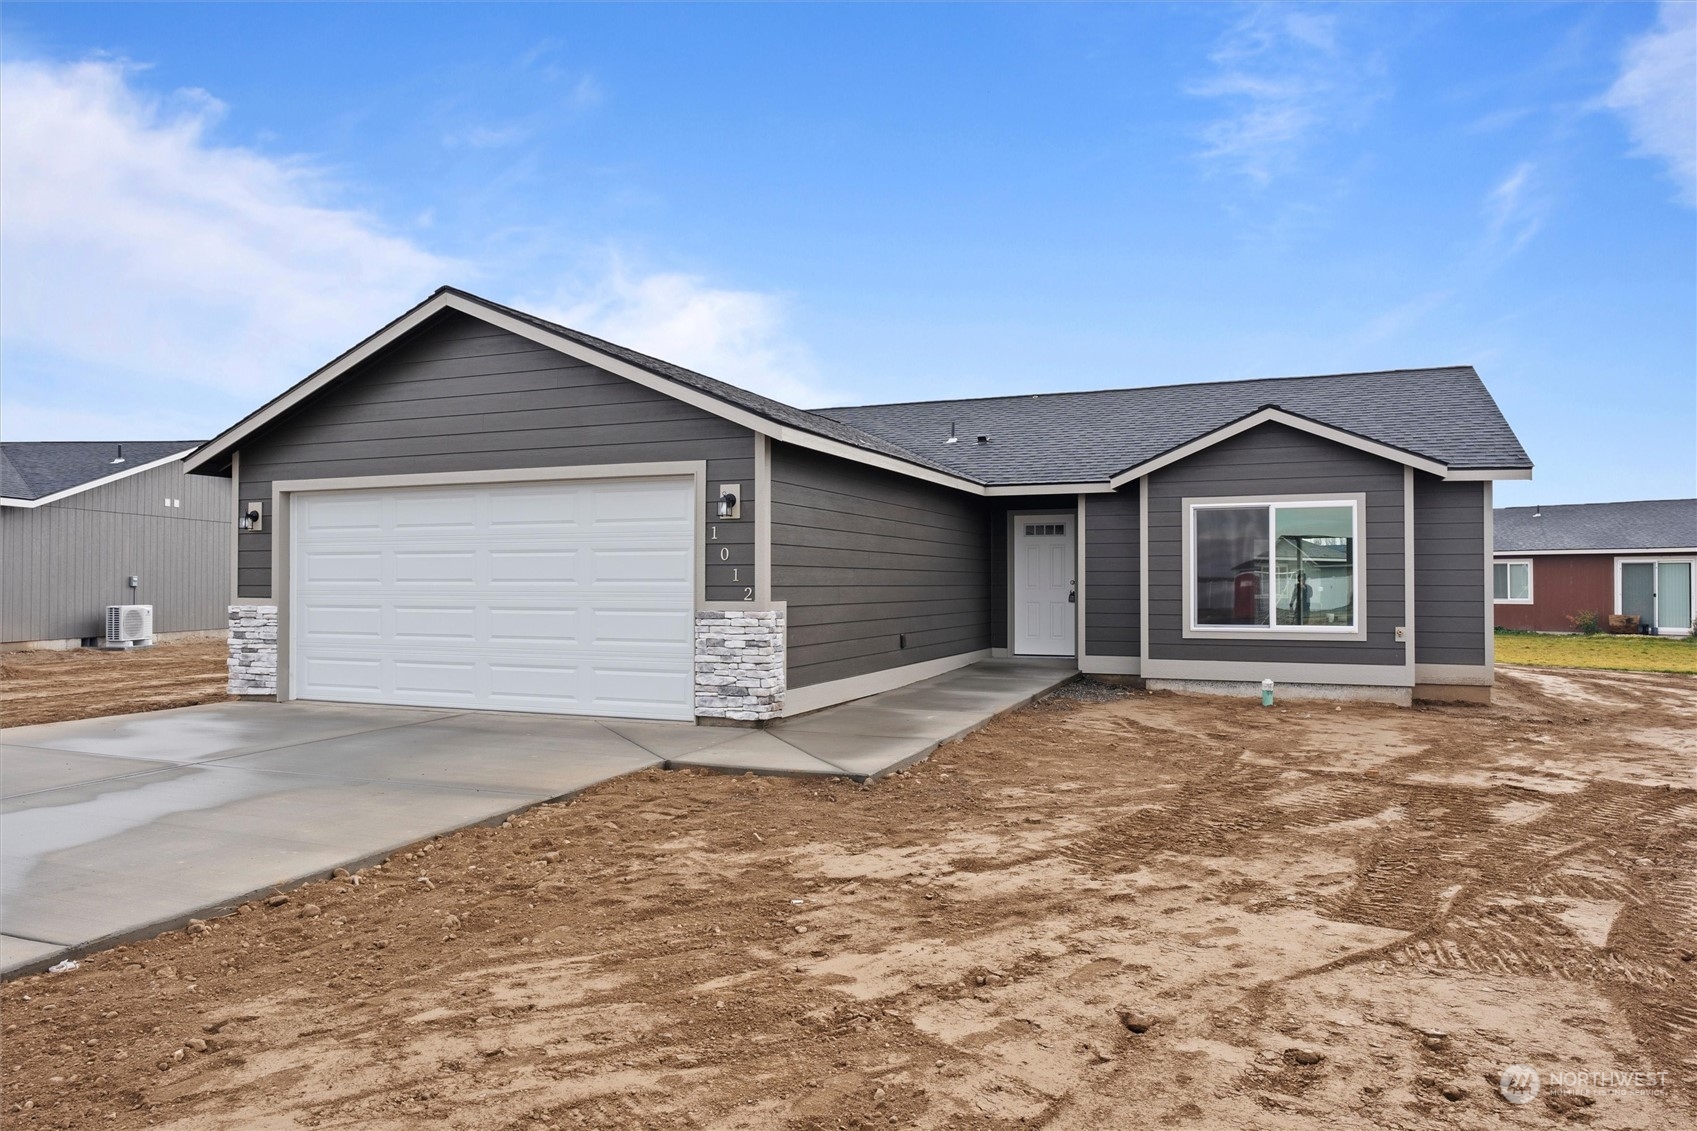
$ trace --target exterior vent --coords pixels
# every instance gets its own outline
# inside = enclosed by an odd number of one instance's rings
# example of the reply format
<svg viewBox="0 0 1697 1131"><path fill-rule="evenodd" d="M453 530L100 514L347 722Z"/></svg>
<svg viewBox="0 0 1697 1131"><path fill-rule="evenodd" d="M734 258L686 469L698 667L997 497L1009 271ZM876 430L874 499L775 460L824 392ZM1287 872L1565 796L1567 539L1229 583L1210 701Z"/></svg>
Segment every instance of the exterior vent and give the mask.
<svg viewBox="0 0 1697 1131"><path fill-rule="evenodd" d="M153 642L153 607L149 605L113 605L106 608L106 633L101 647L112 648L130 648L151 646Z"/></svg>

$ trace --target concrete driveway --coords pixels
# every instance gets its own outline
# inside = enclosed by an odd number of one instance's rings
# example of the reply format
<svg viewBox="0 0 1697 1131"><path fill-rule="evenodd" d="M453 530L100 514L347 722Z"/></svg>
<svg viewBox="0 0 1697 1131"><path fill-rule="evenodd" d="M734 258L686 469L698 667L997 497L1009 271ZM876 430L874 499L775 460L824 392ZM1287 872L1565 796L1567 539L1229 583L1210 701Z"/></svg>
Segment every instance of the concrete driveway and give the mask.
<svg viewBox="0 0 1697 1131"><path fill-rule="evenodd" d="M192 916L216 915L256 895L382 858L403 845L510 814L643 768L699 766L724 771L870 778L920 759L942 742L975 728L1072 677L1071 666L1039 662L992 661L756 731L688 724L309 703L231 703L0 730L0 975L41 968L53 960L178 926Z"/></svg>

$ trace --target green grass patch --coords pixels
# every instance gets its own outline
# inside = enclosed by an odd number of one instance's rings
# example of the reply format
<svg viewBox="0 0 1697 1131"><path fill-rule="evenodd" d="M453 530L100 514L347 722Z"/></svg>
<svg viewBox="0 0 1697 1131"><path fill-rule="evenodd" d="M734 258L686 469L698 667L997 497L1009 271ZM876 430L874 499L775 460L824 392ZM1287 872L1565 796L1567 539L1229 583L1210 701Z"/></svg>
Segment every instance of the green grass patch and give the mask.
<svg viewBox="0 0 1697 1131"><path fill-rule="evenodd" d="M1629 635L1567 635L1498 630L1495 637L1495 657L1498 662L1524 665L1609 670L1697 674L1697 643L1684 638Z"/></svg>

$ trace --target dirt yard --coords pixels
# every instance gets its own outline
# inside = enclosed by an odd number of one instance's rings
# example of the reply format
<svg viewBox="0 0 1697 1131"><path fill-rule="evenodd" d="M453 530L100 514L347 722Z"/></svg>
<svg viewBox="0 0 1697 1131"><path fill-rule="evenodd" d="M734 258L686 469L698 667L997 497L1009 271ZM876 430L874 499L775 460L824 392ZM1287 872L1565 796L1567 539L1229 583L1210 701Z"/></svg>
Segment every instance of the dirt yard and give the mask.
<svg viewBox="0 0 1697 1131"><path fill-rule="evenodd" d="M1114 692L1080 683L875 786L650 771L510 822L442 838L356 876L326 880L201 928L94 956L75 972L0 987L7 1127L342 1128L1076 1128L1551 1127L1671 1129L1697 1125L1697 679L1502 670L1498 706L1413 709L1251 702ZM1552 1088L1549 1072L1659 1073L1614 1090ZM1496 1086L1505 1065L1536 1068L1544 1090L1526 1106L1509 1105Z"/></svg>
<svg viewBox="0 0 1697 1131"><path fill-rule="evenodd" d="M0 726L9 727L192 705L225 700L227 643L221 639L168 642L132 652L106 652L93 649L0 652Z"/></svg>

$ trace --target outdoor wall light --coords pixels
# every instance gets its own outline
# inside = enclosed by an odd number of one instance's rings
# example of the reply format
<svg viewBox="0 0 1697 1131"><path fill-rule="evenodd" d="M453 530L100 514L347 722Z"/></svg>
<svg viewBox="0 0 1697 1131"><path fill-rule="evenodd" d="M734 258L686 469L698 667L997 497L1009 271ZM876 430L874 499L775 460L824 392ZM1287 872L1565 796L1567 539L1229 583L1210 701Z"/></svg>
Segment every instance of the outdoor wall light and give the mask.
<svg viewBox="0 0 1697 1131"><path fill-rule="evenodd" d="M262 529L262 513L259 502L250 502L246 504L239 520L239 528L243 531L258 531Z"/></svg>
<svg viewBox="0 0 1697 1131"><path fill-rule="evenodd" d="M737 485L726 485L721 488L721 493L717 501L717 517L727 519L740 517L740 509L738 496L736 492Z"/></svg>

